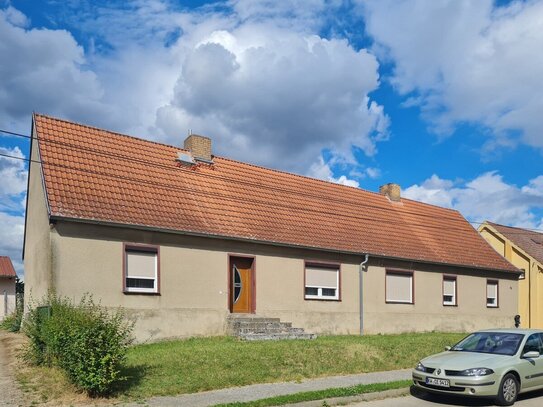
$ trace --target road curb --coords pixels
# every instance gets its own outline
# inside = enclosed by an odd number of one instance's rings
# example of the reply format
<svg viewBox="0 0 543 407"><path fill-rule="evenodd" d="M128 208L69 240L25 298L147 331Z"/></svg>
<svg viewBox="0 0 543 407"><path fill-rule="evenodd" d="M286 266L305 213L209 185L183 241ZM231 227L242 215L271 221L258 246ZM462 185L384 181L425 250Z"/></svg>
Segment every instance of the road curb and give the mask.
<svg viewBox="0 0 543 407"><path fill-rule="evenodd" d="M283 407L322 407L324 401L330 406L338 406L345 405L357 402L371 401L404 396L410 394L410 388L406 386L406 388L387 390L379 392L375 392L345 397L326 398L324 399L283 405Z"/></svg>

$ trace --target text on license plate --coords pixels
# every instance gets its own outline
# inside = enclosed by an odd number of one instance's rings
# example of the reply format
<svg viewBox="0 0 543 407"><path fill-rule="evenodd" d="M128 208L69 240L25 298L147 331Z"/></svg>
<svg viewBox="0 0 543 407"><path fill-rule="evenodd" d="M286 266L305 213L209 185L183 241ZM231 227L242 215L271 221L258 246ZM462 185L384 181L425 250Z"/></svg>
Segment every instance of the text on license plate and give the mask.
<svg viewBox="0 0 543 407"><path fill-rule="evenodd" d="M450 387L450 385L449 380L445 379L439 379L428 377L426 379L426 384L428 384L443 387Z"/></svg>

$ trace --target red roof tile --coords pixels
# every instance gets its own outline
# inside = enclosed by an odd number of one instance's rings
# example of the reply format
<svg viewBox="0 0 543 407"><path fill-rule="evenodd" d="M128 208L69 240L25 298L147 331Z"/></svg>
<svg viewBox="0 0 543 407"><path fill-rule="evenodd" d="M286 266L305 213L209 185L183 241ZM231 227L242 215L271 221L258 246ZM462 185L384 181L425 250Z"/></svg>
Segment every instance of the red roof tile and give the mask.
<svg viewBox="0 0 543 407"><path fill-rule="evenodd" d="M511 227L493 223L487 221L486 223L492 227L497 231L539 262L543 264L543 233L521 228Z"/></svg>
<svg viewBox="0 0 543 407"><path fill-rule="evenodd" d="M192 168L180 165L175 161L181 148L161 144L36 114L34 119L43 166L50 216L134 225L200 234L244 239L337 251L358 253L487 269L515 271L514 267L495 252L457 211L405 199L394 204L381 194L269 169L215 156L213 165L202 164Z"/></svg>
<svg viewBox="0 0 543 407"><path fill-rule="evenodd" d="M10 258L6 256L0 256L0 278L5 277L16 277L17 275L15 271Z"/></svg>

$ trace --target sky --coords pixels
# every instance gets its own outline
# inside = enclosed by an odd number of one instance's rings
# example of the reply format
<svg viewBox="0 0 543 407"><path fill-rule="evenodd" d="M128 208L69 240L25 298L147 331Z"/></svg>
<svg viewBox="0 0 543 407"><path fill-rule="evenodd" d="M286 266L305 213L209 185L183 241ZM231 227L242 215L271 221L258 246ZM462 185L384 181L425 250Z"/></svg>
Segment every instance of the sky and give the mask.
<svg viewBox="0 0 543 407"><path fill-rule="evenodd" d="M33 111L181 147L189 130L212 138L214 154L373 191L388 182L400 183L404 197L458 210L476 227L484 220L543 231L543 13L543 1L441 0L235 0L214 2L161 0L0 0L0 129L29 135ZM0 156L0 255L10 255L19 274L23 274L21 252L24 229L27 162ZM28 158L28 139L0 133L0 154Z"/></svg>

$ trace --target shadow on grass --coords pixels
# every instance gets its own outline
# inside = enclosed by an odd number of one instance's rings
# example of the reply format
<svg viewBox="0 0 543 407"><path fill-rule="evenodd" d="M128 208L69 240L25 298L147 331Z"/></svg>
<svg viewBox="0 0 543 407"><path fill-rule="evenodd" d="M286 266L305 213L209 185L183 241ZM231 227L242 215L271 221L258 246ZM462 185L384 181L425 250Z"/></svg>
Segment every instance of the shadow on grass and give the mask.
<svg viewBox="0 0 543 407"><path fill-rule="evenodd" d="M123 367L121 370L121 377L125 377L125 380L120 380L114 385L110 394L111 397L118 397L127 395L132 389L138 387L143 379L150 369L147 365L139 365L137 366Z"/></svg>

